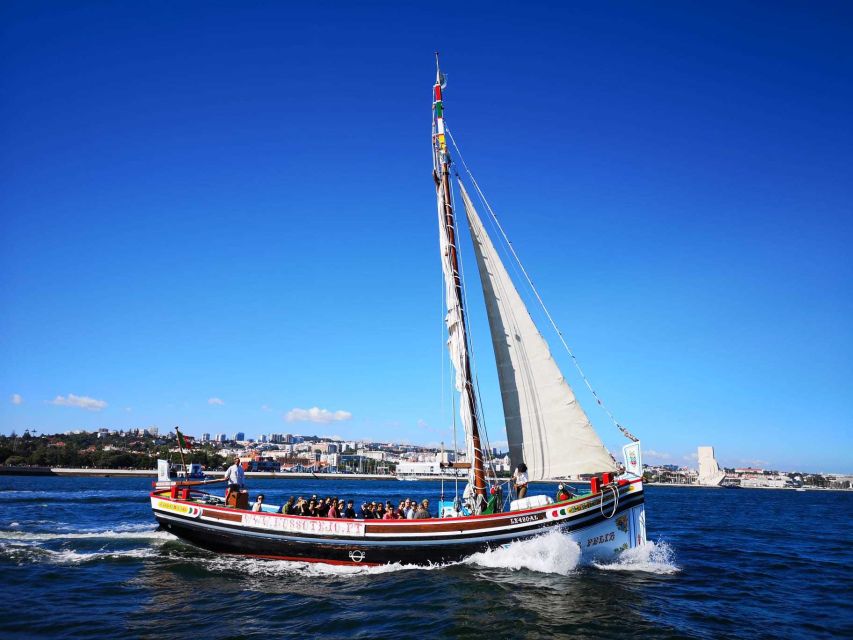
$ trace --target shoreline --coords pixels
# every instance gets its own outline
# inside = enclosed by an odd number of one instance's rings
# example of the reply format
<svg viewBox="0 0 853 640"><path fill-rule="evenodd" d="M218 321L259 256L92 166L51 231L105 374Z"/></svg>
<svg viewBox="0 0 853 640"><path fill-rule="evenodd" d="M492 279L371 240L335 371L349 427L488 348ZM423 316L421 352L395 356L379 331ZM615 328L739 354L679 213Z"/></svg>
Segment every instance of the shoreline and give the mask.
<svg viewBox="0 0 853 640"><path fill-rule="evenodd" d="M661 483L644 482L644 486L685 488L698 489L722 489L725 487L693 484ZM797 491L797 488L791 487L779 487L757 486L742 487L738 486L737 489L752 490L750 489L766 490L789 491ZM810 486L801 488L805 491L839 491L841 492L853 490L853 489L830 488L814 487Z"/></svg>
<svg viewBox="0 0 853 640"><path fill-rule="evenodd" d="M8 467L0 465L0 476L59 477L122 477L157 478L156 470L89 468L25 467ZM337 480L341 479L375 481L399 479L393 474L318 473L320 474L300 472L245 472L246 478L284 480L293 479ZM644 482L646 487L666 487L696 489L720 489L724 487L690 484ZM791 487L738 487L738 489L751 489L785 491L797 491ZM849 489L813 487L801 487L806 491L853 491L853 488ZM441 481L441 477L428 477L406 478L410 481ZM222 478L225 471L207 471L206 475L210 479ZM531 481L531 484L559 482L555 481ZM588 481L570 481L571 484L588 484ZM452 477L448 477L443 480L451 482L457 479Z"/></svg>
<svg viewBox="0 0 853 640"><path fill-rule="evenodd" d="M157 470L133 469L53 468L49 467L0 467L0 476L81 477L144 477L157 478ZM339 479L382 480L396 479L396 475L324 473L320 474L297 472L245 472L246 478L277 479L283 480L290 479ZM206 471L205 475L212 479L223 478L225 471Z"/></svg>

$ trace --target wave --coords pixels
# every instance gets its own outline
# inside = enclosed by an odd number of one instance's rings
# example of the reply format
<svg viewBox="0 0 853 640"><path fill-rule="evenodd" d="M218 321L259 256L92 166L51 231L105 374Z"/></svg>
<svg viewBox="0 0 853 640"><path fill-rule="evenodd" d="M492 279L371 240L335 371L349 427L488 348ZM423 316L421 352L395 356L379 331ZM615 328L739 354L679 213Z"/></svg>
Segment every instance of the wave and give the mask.
<svg viewBox="0 0 853 640"><path fill-rule="evenodd" d="M598 569L610 571L638 571L659 574L671 574L681 572L680 567L675 564L675 553L669 544L663 541L654 542L650 541L641 546L628 549L620 553L613 562L605 563L595 562L591 564Z"/></svg>
<svg viewBox="0 0 853 640"><path fill-rule="evenodd" d="M105 530L79 530L75 531L42 533L21 531L0 531L0 539L20 541L39 541L85 539L140 539L173 540L177 538L166 531L158 531L149 524L141 525L134 525L128 524Z"/></svg>
<svg viewBox="0 0 853 640"><path fill-rule="evenodd" d="M474 554L465 559L462 563L491 568L507 569L514 571L525 569L536 572L569 575L578 567L581 557L581 551L578 544L558 531L553 531L541 536L505 545L501 547Z"/></svg>
<svg viewBox="0 0 853 640"><path fill-rule="evenodd" d="M54 551L45 549L41 549L48 555L47 560L60 564L78 564L88 562L106 560L129 559L141 559L154 557L160 554L156 548L146 547L148 548L138 548L126 550L100 551L88 553L83 553L71 550Z"/></svg>
<svg viewBox="0 0 853 640"><path fill-rule="evenodd" d="M319 576L329 576L333 577L375 575L405 571L425 571L441 569L456 563L423 565L415 565L395 563L378 566L336 565L322 563L249 558L238 556L219 556L211 558L194 558L213 571L228 573L238 572L242 574L254 576L278 576L284 574L297 574L304 577Z"/></svg>

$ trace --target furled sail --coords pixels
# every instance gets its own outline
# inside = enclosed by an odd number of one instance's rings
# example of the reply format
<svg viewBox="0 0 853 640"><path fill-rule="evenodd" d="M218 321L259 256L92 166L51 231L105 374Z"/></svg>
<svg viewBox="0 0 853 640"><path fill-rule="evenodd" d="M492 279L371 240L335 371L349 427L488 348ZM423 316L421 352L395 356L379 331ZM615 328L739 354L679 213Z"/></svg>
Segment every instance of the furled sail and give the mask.
<svg viewBox="0 0 853 640"><path fill-rule="evenodd" d="M531 480L569 476L615 470L615 463L595 431L553 358L546 342L538 330L493 245L461 181L459 185L466 211L484 294L499 377L511 461L514 467L524 461Z"/></svg>
<svg viewBox="0 0 853 640"><path fill-rule="evenodd" d="M467 339L465 333L465 327L455 288L456 276L450 254L450 241L445 223L446 212L444 190L438 187L437 192L439 237L442 269L444 278L447 310L445 319L448 333L448 347L451 361L455 371L455 387L459 394L461 420L467 445L467 460L470 464L474 459L473 434L471 397L466 388Z"/></svg>

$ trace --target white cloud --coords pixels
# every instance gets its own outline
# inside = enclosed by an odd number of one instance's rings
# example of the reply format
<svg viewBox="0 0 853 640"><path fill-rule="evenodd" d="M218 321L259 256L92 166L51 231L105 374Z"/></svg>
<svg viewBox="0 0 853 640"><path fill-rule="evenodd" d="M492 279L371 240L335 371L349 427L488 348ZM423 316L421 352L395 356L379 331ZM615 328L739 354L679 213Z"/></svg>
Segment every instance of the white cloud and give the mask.
<svg viewBox="0 0 853 640"><path fill-rule="evenodd" d="M672 455L668 453L664 452L660 452L652 449L643 450L643 456L649 459L662 460L672 460Z"/></svg>
<svg viewBox="0 0 853 640"><path fill-rule="evenodd" d="M61 396L57 396L54 400L50 401L50 404L61 406L71 406L81 408L92 411L100 411L108 406L107 401L99 400L86 396L77 396L74 394L69 394L65 397Z"/></svg>
<svg viewBox="0 0 853 640"><path fill-rule="evenodd" d="M315 406L309 409L294 408L284 415L285 422L302 422L325 423L344 421L348 420L352 418L352 414L347 411L340 410L333 412Z"/></svg>
<svg viewBox="0 0 853 640"><path fill-rule="evenodd" d="M225 404L223 400L220 398L216 397L212 397L208 399L207 404L220 406Z"/></svg>
<svg viewBox="0 0 853 640"><path fill-rule="evenodd" d="M755 468L759 468L768 466L770 464L768 460L754 459L739 459L738 461L740 464Z"/></svg>
<svg viewBox="0 0 853 640"><path fill-rule="evenodd" d="M421 419L420 419L418 420L417 421L416 426L421 429L426 428L428 428L428 424L425 420Z"/></svg>
<svg viewBox="0 0 853 640"><path fill-rule="evenodd" d="M264 404L259 408L263 411L267 412L271 411L270 407L266 404Z"/></svg>
<svg viewBox="0 0 853 640"><path fill-rule="evenodd" d="M694 452L687 455L683 456L683 460L688 461L698 461L698 452Z"/></svg>
<svg viewBox="0 0 853 640"><path fill-rule="evenodd" d="M11 403L15 405L19 405L23 403L23 399L21 395L16 393L12 395L10 399Z"/></svg>

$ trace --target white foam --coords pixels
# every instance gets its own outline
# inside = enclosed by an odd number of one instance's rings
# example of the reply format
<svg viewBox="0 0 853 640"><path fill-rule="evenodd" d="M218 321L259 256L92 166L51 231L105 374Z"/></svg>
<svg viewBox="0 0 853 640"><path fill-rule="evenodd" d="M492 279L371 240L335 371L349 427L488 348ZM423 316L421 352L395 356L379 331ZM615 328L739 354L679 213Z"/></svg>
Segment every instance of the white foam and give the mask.
<svg viewBox="0 0 853 640"><path fill-rule="evenodd" d="M128 525L106 530L87 530L70 532L48 533L37 533L21 531L0 531L0 539L31 541L38 541L104 538L113 539L134 539L172 540L175 536L165 531L157 531L150 525L145 525L143 529L138 525Z"/></svg>
<svg viewBox="0 0 853 640"><path fill-rule="evenodd" d="M52 551L44 549L48 556L50 561L61 564L76 564L105 559L128 558L148 558L158 555L158 550L150 548L133 549L120 551L102 551L90 553L82 553L71 550L56 551Z"/></svg>
<svg viewBox="0 0 853 640"><path fill-rule="evenodd" d="M613 562L607 563L592 562L593 566L599 569L613 571L639 571L660 574L673 574L682 570L675 563L674 553L670 545L663 541L654 542L650 541L641 546L628 549L620 553Z"/></svg>
<svg viewBox="0 0 853 640"><path fill-rule="evenodd" d="M513 571L523 569L544 573L553 573L567 576L576 569L580 561L581 551L577 543L557 531L552 532L527 540L515 542L496 549L474 554L465 559L463 563L492 568L508 569Z"/></svg>
<svg viewBox="0 0 853 640"><path fill-rule="evenodd" d="M220 556L213 558L200 559L209 569L226 573L239 572L245 575L258 576L279 576L283 574L296 574L307 577L330 576L334 577L349 576L374 575L404 571L418 571L439 569L448 565L436 564L426 565L388 564L379 566L335 565L318 562L306 562L248 558L239 556Z"/></svg>

